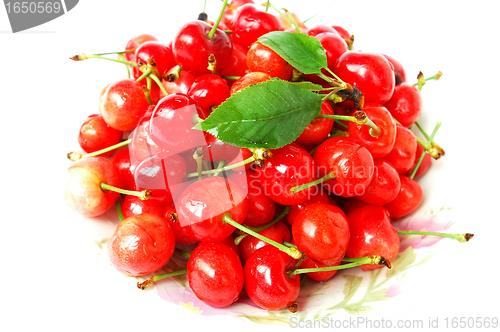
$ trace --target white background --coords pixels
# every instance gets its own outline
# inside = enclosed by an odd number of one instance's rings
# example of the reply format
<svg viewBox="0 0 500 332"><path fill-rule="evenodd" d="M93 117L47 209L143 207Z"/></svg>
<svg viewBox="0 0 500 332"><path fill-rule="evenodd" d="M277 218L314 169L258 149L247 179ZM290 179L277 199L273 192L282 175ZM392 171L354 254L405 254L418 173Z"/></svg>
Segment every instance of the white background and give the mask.
<svg viewBox="0 0 500 332"><path fill-rule="evenodd" d="M52 331L179 330L187 328L252 329L270 328L226 317L200 317L180 308L159 300L154 292L145 293L132 288L96 255L93 233L96 222L82 218L65 206L62 197L66 169L70 164L65 153L78 148L77 137L79 126L89 114L97 113L98 96L104 86L126 74L123 65L97 60L75 63L67 58L80 52L93 53L123 50L130 37L149 32L167 44L183 23L197 18L204 1L151 1L83 0L71 11L55 21L12 35L5 10L0 8L0 116L2 127L0 131L2 190L1 206L0 267L1 293L0 331L13 331L46 329ZM426 272L399 300L397 308L371 316L389 319L421 319L455 317L499 316L498 255L499 218L498 213L498 134L499 130L498 81L500 74L498 62L498 6L496 1L404 1L276 1L275 7L285 7L304 19L319 13L308 25L319 23L342 26L355 35L355 45L358 49L389 54L404 64L409 81L413 81L420 70L428 77L440 70L445 74L440 81L427 83L423 92L427 115L424 121L430 131L437 120L444 121L436 139L448 153L438 166L442 176L435 183L455 210L457 232L475 232L476 236L468 245L451 242L440 246L441 253L423 268ZM207 12L214 21L221 5L221 1L209 0Z"/></svg>

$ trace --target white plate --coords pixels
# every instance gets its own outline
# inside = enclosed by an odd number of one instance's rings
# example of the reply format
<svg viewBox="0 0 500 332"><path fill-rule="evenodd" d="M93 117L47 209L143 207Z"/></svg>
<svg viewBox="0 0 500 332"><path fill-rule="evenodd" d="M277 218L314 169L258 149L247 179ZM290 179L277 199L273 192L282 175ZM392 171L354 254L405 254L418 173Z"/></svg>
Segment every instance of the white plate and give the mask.
<svg viewBox="0 0 500 332"><path fill-rule="evenodd" d="M3 129L0 133L2 145L3 213L1 281L4 287L0 299L7 311L3 311L0 326L4 330L23 330L48 327L55 331L72 330L168 330L190 326L197 328L215 327L237 329L269 328L233 318L236 312L249 309L236 306L221 311L223 315L211 316L216 310L203 308L192 298L185 301L205 312L197 314L161 298L163 282L153 290L142 292L135 288L135 280L121 275L112 268L95 242L110 236L116 224L110 221L115 211L93 220L82 218L65 206L61 197L67 168L71 164L64 155L77 147L77 130L87 115L97 112L97 102L100 91L109 82L125 75L123 66L102 61L72 62L68 57L81 52L95 53L121 50L132 36L148 32L167 42L184 22L195 19L203 7L203 0L172 4L158 1L124 2L113 1L82 1L69 13L44 25L16 34L11 34L5 13L0 9L0 29L2 76L0 91ZM390 300L363 304L374 309L364 317L379 325L382 319L391 323L417 321L427 327L437 319L440 328L451 327L453 317L499 317L493 301L500 295L496 283L496 259L499 218L495 208L498 204L497 129L496 79L500 73L494 50L499 25L495 15L495 1L484 1L477 7L455 2L452 9L445 3L426 1L403 5L397 1L351 1L345 4L322 1L274 1L276 7L285 7L305 18L320 13L307 24L339 24L355 34L355 48L388 54L402 62L410 80L421 70L427 77L440 70L444 73L440 81L427 83L423 92L426 113L421 122L430 130L438 119L444 122L435 139L446 149L446 155L421 182L426 196L419 214L427 219L431 209L452 208L439 213L437 219L443 223L454 222L448 231L476 233L476 238L466 244L443 240L431 247L416 249L417 263L432 254L428 261L392 277L381 288L389 287ZM371 274L358 271L342 272L324 288L319 307L333 307L343 300L346 281L362 277L363 282L350 303L358 302L362 298ZM333 317L342 322L358 318L340 308ZM210 18L216 18L221 1L209 1L207 8ZM305 319L314 318L318 296L311 303ZM269 314L250 307L251 315L263 316ZM377 278L377 284L386 278L385 271ZM171 295L174 302L179 301L178 294Z"/></svg>

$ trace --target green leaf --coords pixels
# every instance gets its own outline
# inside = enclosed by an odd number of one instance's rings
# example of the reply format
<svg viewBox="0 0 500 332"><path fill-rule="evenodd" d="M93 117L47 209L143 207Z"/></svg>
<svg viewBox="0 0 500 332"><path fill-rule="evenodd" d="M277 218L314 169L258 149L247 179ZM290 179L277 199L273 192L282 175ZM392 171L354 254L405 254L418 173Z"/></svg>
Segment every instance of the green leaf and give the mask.
<svg viewBox="0 0 500 332"><path fill-rule="evenodd" d="M264 148L275 149L280 148L294 141L320 112L322 100L319 95L282 80L272 80L250 86L234 94L225 101L204 120L198 124L195 128L204 130L217 137L224 142L247 148Z"/></svg>
<svg viewBox="0 0 500 332"><path fill-rule="evenodd" d="M301 88L304 89L312 91L322 91L326 89L322 86L321 85L306 81L301 81L303 82L292 82L292 84Z"/></svg>
<svg viewBox="0 0 500 332"><path fill-rule="evenodd" d="M314 37L303 34L280 31L273 31L259 37L258 41L273 50L297 70L305 74L317 74L321 73L321 69L327 67L327 60L325 51L318 39Z"/></svg>

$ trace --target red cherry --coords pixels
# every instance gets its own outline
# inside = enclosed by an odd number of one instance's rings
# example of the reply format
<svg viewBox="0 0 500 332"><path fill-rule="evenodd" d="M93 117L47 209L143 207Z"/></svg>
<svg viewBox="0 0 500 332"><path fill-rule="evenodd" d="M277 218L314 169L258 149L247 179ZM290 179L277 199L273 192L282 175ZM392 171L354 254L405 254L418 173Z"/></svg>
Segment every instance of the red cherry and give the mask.
<svg viewBox="0 0 500 332"><path fill-rule="evenodd" d="M176 202L176 209L181 227L189 227L191 233L198 241L207 242L220 242L231 234L236 229L222 220L224 214L230 215L233 220L240 224L244 221L248 210L248 203L245 197L246 195L240 187L230 180L219 177L209 177L193 183L186 188L179 197Z"/></svg>
<svg viewBox="0 0 500 332"><path fill-rule="evenodd" d="M64 192L64 198L67 204L73 209L82 215L88 217L93 217L101 215L109 209L115 202L119 196L119 193L109 190L103 191L100 185L103 183L119 188L122 184L119 172L115 165L108 159L101 157L89 157L80 160L71 165L68 170L68 180Z"/></svg>
<svg viewBox="0 0 500 332"><path fill-rule="evenodd" d="M226 80L217 75L211 74L206 74L196 78L188 91L187 95L197 102L207 114L211 113L212 109L216 108L230 96L228 84L227 84Z"/></svg>
<svg viewBox="0 0 500 332"><path fill-rule="evenodd" d="M244 267L244 286L247 294L252 301L258 306L267 310L277 310L286 308L291 303L297 299L300 289L300 279L299 275L288 276L287 272L295 267L297 261L287 254L272 246L265 246L252 254L247 260Z"/></svg>
<svg viewBox="0 0 500 332"><path fill-rule="evenodd" d="M179 153L190 150L204 144L205 143L203 132L192 128L198 121L198 117L203 119L207 117L204 112L197 102L185 95L179 94L172 94L163 98L157 105L151 117L149 125L149 137L161 148L172 153Z"/></svg>
<svg viewBox="0 0 500 332"><path fill-rule="evenodd" d="M339 262L326 264L324 263L318 262L308 257L304 260L303 260L300 266L300 269L319 268L337 266L340 264L341 260ZM337 270L331 270L333 271L328 271L312 272L306 273L307 276L312 279L318 281L325 281L331 279L337 272Z"/></svg>
<svg viewBox="0 0 500 332"><path fill-rule="evenodd" d="M164 218L166 219L174 233L175 237L175 242L178 244L190 245L198 242L192 235L189 231L189 227L183 227L180 223L174 206L167 206L164 210Z"/></svg>
<svg viewBox="0 0 500 332"><path fill-rule="evenodd" d="M245 148L241 148L241 160L245 160L253 156L253 154L249 149ZM253 165L253 161L252 163L248 163L243 166L236 167L232 169L235 172L242 172L249 169ZM240 161L239 158L235 158L234 160L229 162L228 165L229 166L230 166Z"/></svg>
<svg viewBox="0 0 500 332"><path fill-rule="evenodd" d="M327 204L319 203L313 203L305 207L297 216L292 226L292 235L297 248L301 251L308 257L316 261L331 264L340 263L346 252L349 242L350 233L346 217L343 211L338 207Z"/></svg>
<svg viewBox="0 0 500 332"><path fill-rule="evenodd" d="M116 153L113 158L112 161L118 169L123 185L123 189L130 190L135 190L135 181L133 173L134 168L132 166L129 150L128 148L123 148Z"/></svg>
<svg viewBox="0 0 500 332"><path fill-rule="evenodd" d="M370 204L382 206L394 200L398 194L401 186L400 179L398 173L391 163L390 163L384 159L377 159L373 161L375 170L372 180L365 190L365 192L357 196L357 199Z"/></svg>
<svg viewBox="0 0 500 332"><path fill-rule="evenodd" d="M81 147L85 152L89 153L97 151L119 143L123 137L123 132L112 128L106 123L100 114L94 114L89 116L81 126L78 137L78 141ZM113 155L114 151L110 151L100 155L104 157L109 157Z"/></svg>
<svg viewBox="0 0 500 332"><path fill-rule="evenodd" d="M426 174L429 169L432 165L432 158L430 154L426 153L415 174L413 178L417 179L421 177L425 174ZM413 171L420 158L420 157L424 151L423 145L417 144L414 162L408 171L403 174L409 177Z"/></svg>
<svg viewBox="0 0 500 332"><path fill-rule="evenodd" d="M246 47L250 47L258 38L267 33L273 31L280 31L284 30L282 23L277 17L272 14L259 10L257 6L253 4L243 4L237 11L233 19L232 26L232 34L234 42Z"/></svg>
<svg viewBox="0 0 500 332"><path fill-rule="evenodd" d="M384 105L392 115L402 126L407 127L411 126L419 117L421 115L423 104L420 92L416 87L408 83L401 83L395 87L393 95Z"/></svg>
<svg viewBox="0 0 500 332"><path fill-rule="evenodd" d="M272 150L273 158L265 160L262 168L257 168L257 173L261 184L265 194L277 203L284 205L295 205L303 203L307 200L314 187L299 191L291 194L290 190L294 187L308 183L316 180L315 168L315 164L313 159L309 153L294 142L279 149Z"/></svg>
<svg viewBox="0 0 500 332"><path fill-rule="evenodd" d="M316 145L320 143L327 138L332 128L334 123L334 119L320 118L316 118L307 126L303 132L294 142L301 146L310 145ZM320 114L326 114L333 115L334 112L328 101L324 101L321 105L321 110Z"/></svg>
<svg viewBox="0 0 500 332"><path fill-rule="evenodd" d="M137 190L142 190L146 189L151 191L151 197L144 202L148 205L160 207L165 207L173 204L175 199L184 187L182 183L187 171L186 163L182 157L176 154L157 154L146 159L135 167L134 172L134 176Z"/></svg>
<svg viewBox="0 0 500 332"><path fill-rule="evenodd" d="M320 41L320 42L325 50L326 55L327 59L328 67L333 70L335 64L341 55L349 50L347 45L345 41L339 34L335 33L328 32L318 33L315 37Z"/></svg>
<svg viewBox="0 0 500 332"><path fill-rule="evenodd" d="M131 141L129 144L129 154L132 168L134 168L143 161L148 158L163 151L151 138L149 134L149 128L150 120L156 105L150 105L147 110L145 114L139 122L137 126L131 135Z"/></svg>
<svg viewBox="0 0 500 332"><path fill-rule="evenodd" d="M125 48L125 50L130 51L134 51L134 52L130 53L124 53L124 56L127 61L135 62L135 53L136 48L143 43L149 41L157 41L159 40L155 37L149 34L141 34L130 39Z"/></svg>
<svg viewBox="0 0 500 332"><path fill-rule="evenodd" d="M242 149L236 146L226 143L222 141L218 138L204 131L206 145L203 145L205 152L203 155L203 160L210 161L216 165L220 162L224 160L228 163L235 161L235 160L242 161L241 154ZM192 155L194 153L194 149Z"/></svg>
<svg viewBox="0 0 500 332"><path fill-rule="evenodd" d="M351 258L358 258L373 255L379 255L385 258L386 260L391 261L395 258L399 250L400 240L396 228L391 224L389 212L383 207L371 205L365 205L354 210L347 215L351 234L350 242L347 251L347 255ZM383 266L374 264L372 265L361 265L362 270L366 271L372 269L379 268Z"/></svg>
<svg viewBox="0 0 500 332"><path fill-rule="evenodd" d="M123 200L121 207L122 213L124 218L128 218L136 215L143 214L151 214L163 217L165 208L152 206L145 204L140 198L131 195L127 195Z"/></svg>
<svg viewBox="0 0 500 332"><path fill-rule="evenodd" d="M400 175L401 187L399 192L395 199L390 202L384 206L389 212L392 219L399 219L406 216L410 214L418 208L421 203L423 199L423 192L421 187L418 182L404 175Z"/></svg>
<svg viewBox="0 0 500 332"><path fill-rule="evenodd" d="M417 143L416 138L412 131L402 126L397 125L396 140L393 148L389 154L384 157L384 160L389 161L398 173L403 173L411 169L416 156L417 147Z"/></svg>
<svg viewBox="0 0 500 332"><path fill-rule="evenodd" d="M373 176L374 168L373 158L366 148L362 146L350 137L334 137L322 143L316 150L313 155L318 171L318 176L323 177L332 171L336 178L323 182L322 186L330 192L342 197L352 197L364 192L366 187L370 182Z"/></svg>
<svg viewBox="0 0 500 332"><path fill-rule="evenodd" d="M200 243L191 254L187 264L189 286L196 296L211 307L220 308L228 306L237 300L243 288L244 280L244 274L242 265L236 252L228 245L224 243Z"/></svg>
<svg viewBox="0 0 500 332"><path fill-rule="evenodd" d="M383 55L376 53L371 53L356 51L347 51L341 55L335 65L334 72L337 75L345 82L349 83L353 86L357 87L364 95L365 102L370 102L383 104L389 100L393 93L395 85L395 78L393 68L389 61Z"/></svg>
<svg viewBox="0 0 500 332"><path fill-rule="evenodd" d="M277 204L266 195L258 179L258 176L255 171L247 170L244 177L238 174L234 173L229 176L229 179L239 184L243 189L247 191L248 211L244 223L251 227L257 227L265 225L274 219Z"/></svg>
<svg viewBox="0 0 500 332"><path fill-rule="evenodd" d="M130 79L122 79L109 85L103 96L101 106L101 114L108 125L116 130L125 131L129 131L135 128L149 107L148 101L144 93L142 86L134 80Z"/></svg>
<svg viewBox="0 0 500 332"><path fill-rule="evenodd" d="M269 74L265 73L255 72L250 72L241 77L233 83L230 90L230 94L232 95L237 92L247 87L248 86L266 81L270 80L272 78Z"/></svg>
<svg viewBox="0 0 500 332"><path fill-rule="evenodd" d="M123 220L118 226L110 240L108 247L108 255L111 262L117 270L129 276L142 276L156 271L162 267L168 262L174 251L175 245L175 240L173 232L163 218L152 214L141 214Z"/></svg>
<svg viewBox="0 0 500 332"><path fill-rule="evenodd" d="M272 77L276 77L281 79L290 81L292 79L293 67L285 60L270 48L256 41L250 48L247 54L246 61L248 69L253 72L263 72L268 74Z"/></svg>
<svg viewBox="0 0 500 332"><path fill-rule="evenodd" d="M179 66L175 66L166 72L163 76L162 80L162 84L165 88L168 93L171 94L178 93L183 94L187 94L192 84L195 80L197 76L191 73L184 70L181 70ZM161 90L160 93L160 97L162 98L166 96Z"/></svg>
<svg viewBox="0 0 500 332"><path fill-rule="evenodd" d="M135 52L136 64L154 64L154 66L158 72L160 78L167 70L176 65L172 50L171 44L165 45L157 41L147 41L138 46ZM142 74L141 70L137 70L137 73L133 73L135 78L139 78Z"/></svg>
<svg viewBox="0 0 500 332"><path fill-rule="evenodd" d="M393 118L387 109L381 105L378 104L366 103L363 109L367 116L380 130L380 134L375 134L373 129L366 125L358 125L354 122L350 122L348 125L349 136L353 138L363 146L372 154L373 158L380 158L384 157L390 153L394 146L396 138L396 124Z"/></svg>
<svg viewBox="0 0 500 332"><path fill-rule="evenodd" d="M396 84L397 85L401 83L406 82L406 74L404 68L401 63L392 57L385 54L382 54L383 56L389 60L389 61L393 66L395 74L395 78Z"/></svg>
<svg viewBox="0 0 500 332"><path fill-rule="evenodd" d="M350 198L349 198L343 202L340 206L341 208L347 216L351 211L361 206L368 205L369 203L364 202L358 199L358 196Z"/></svg>
<svg viewBox="0 0 500 332"><path fill-rule="evenodd" d="M238 8L247 3L255 4L253 0L234 0L230 2L232 3L228 3L224 11L223 15L221 19L221 23L222 21L230 31L232 28L232 22L235 14L238 9Z"/></svg>
<svg viewBox="0 0 500 332"><path fill-rule="evenodd" d="M199 76L200 75L221 72L227 65L231 56L232 48L232 43L226 33L221 30L217 29L212 38L207 37L212 29L211 25L205 22L197 20L198 21L192 21L182 26L173 41L172 48L177 63L185 70Z"/></svg>

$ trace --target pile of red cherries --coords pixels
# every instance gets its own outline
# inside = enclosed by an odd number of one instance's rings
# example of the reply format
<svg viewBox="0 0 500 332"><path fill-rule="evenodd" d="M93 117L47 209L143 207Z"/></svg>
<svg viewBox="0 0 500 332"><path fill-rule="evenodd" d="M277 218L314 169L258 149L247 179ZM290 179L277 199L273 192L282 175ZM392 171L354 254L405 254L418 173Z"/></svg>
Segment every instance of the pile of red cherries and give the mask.
<svg viewBox="0 0 500 332"><path fill-rule="evenodd" d="M81 126L78 137L80 146L87 154L71 153L67 156L75 162L68 168L69 178L64 194L67 204L85 217L96 217L116 205L120 221L107 247L110 261L117 270L129 276L149 276L140 289L171 275L187 273L190 290L211 307L226 307L237 301L243 292L258 306L267 310L296 309L302 277L324 282L333 277L339 269L361 266L363 270L388 267L399 251L399 232L390 222L409 215L421 205L423 193L417 179L425 174L431 165L431 155L436 158L443 153L431 137L419 138L410 130L423 111L419 87L406 82L404 67L390 56L353 50L353 36L341 27L321 25L307 27L292 13L273 14L249 0L234 0L225 5L216 23L207 20L206 14L185 24L169 44L145 34L132 38L118 55L118 62L125 63L130 76L110 83L101 92L99 114L90 115ZM336 91L338 98L322 101L320 113L293 142L277 149L268 149L264 146L241 147L226 143L214 135L195 128L231 96L244 93L248 87L275 79L291 82L309 82L329 88L332 84L320 75L301 73L274 51L257 40L273 30L305 34L319 40L327 57L328 69L348 88ZM165 274L155 274L176 254L187 257L186 269ZM102 54L90 55L80 54L72 60L105 58Z"/></svg>

